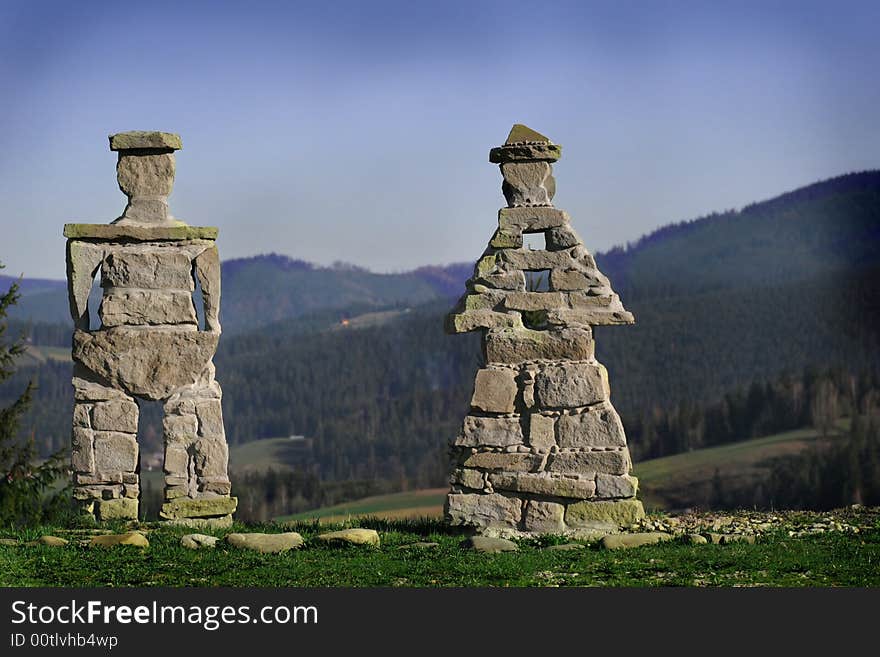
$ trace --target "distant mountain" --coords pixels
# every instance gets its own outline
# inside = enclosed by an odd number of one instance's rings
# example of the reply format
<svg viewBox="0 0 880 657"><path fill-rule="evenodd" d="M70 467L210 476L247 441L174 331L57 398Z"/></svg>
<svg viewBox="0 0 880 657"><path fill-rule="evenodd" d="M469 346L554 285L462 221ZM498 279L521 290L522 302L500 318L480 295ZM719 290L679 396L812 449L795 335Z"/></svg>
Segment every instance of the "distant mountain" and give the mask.
<svg viewBox="0 0 880 657"><path fill-rule="evenodd" d="M293 318L324 309L343 309L351 305L384 306L402 303L414 303L435 296L430 287L413 277L375 274L355 267L339 267L323 268L271 254L242 260L232 260L223 264L223 291L221 320L225 330L236 332L288 318Z"/></svg>
<svg viewBox="0 0 880 657"><path fill-rule="evenodd" d="M411 273L428 283L441 297L456 298L462 295L465 281L472 276L474 268L473 261L442 266L422 266Z"/></svg>
<svg viewBox="0 0 880 657"><path fill-rule="evenodd" d="M637 322L633 327L597 327L597 356L610 370L614 402L630 431L665 409L714 403L732 390L815 368L880 374L880 171L838 177L746 208L663 228L631 245L597 256ZM233 444L300 433L314 440L311 454L299 464L326 479L409 479L420 486L438 485L446 468L444 449L467 408L480 353L478 336L444 336L442 318L472 270L470 264L423 268L404 274L376 274L348 265L324 267L272 254L223 263L224 335L216 359L229 441ZM70 364L49 359L24 368L0 389L0 406L20 392L28 378L37 379L36 401L23 426L46 447L68 444L70 420ZM69 346L69 329L33 327L34 345L47 343L36 335ZM648 436L631 431L633 453L644 454ZM651 441L668 441L681 430L657 428ZM59 293L51 289L24 297L31 301ZM58 304L67 318L63 285ZM406 307L412 312L375 313ZM144 420L159 415L145 407ZM154 424L153 437L161 436L161 424Z"/></svg>
<svg viewBox="0 0 880 657"><path fill-rule="evenodd" d="M222 263L223 289L221 319L225 331L235 333L322 311L343 310L354 307L365 310L401 305L417 305L431 300L458 295L472 268L472 264L461 264L444 267L424 267L412 272L396 274L378 274L356 266L340 263L326 267L272 253L246 258L229 260ZM24 279L21 284L22 299L9 315L15 319L46 323L70 323L65 281ZM100 301L100 290L95 287L91 296L90 306L93 312L93 324L97 325L96 309ZM6 276L0 278L0 289L6 289L17 279Z"/></svg>
<svg viewBox="0 0 880 657"><path fill-rule="evenodd" d="M751 204L738 211L711 214L701 218L663 227L625 247L619 247L597 255L597 261L625 302L640 298L654 298L725 289L739 289L794 282L836 272L880 265L880 170L848 174L816 183L763 202Z"/></svg>
<svg viewBox="0 0 880 657"><path fill-rule="evenodd" d="M67 299L67 285L65 281L48 279L31 279L5 275L0 275L0 293L5 293L14 283L19 285L19 292L21 296L18 303L10 309L9 315L13 318L46 323L70 323Z"/></svg>
<svg viewBox="0 0 880 657"><path fill-rule="evenodd" d="M735 211L715 213L693 220L665 226L626 246L596 254L597 261L627 305L639 299L669 298L677 295L778 285L880 264L880 171L866 171L832 178ZM238 333L292 318L357 306L359 311L417 304L460 296L473 267L472 262L422 267L407 273L378 274L353 265L337 264L328 268L274 253L224 261L222 319L225 331ZM64 281L23 279L21 300L12 317L50 323L70 323ZM9 276L0 276L0 290L16 279ZM94 294L92 308L97 307L98 295ZM478 254L462 254L476 259Z"/></svg>
<svg viewBox="0 0 880 657"><path fill-rule="evenodd" d="M30 279L4 275L0 275L0 290L5 291L14 283L19 284L19 291L23 294L33 295L48 292L53 292L65 289L67 284L63 281L48 279Z"/></svg>

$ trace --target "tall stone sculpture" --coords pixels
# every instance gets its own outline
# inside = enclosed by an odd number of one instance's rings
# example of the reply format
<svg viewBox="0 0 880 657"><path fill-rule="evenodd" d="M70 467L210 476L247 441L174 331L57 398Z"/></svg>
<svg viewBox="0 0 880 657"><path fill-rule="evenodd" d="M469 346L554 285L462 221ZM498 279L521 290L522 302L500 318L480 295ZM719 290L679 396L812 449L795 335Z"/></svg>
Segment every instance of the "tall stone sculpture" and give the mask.
<svg viewBox="0 0 880 657"><path fill-rule="evenodd" d="M490 151L490 162L500 164L507 206L498 212L498 227L467 285L467 292L447 318L447 331L453 334L481 330L484 362L476 377L470 412L452 446L454 466L445 507L446 518L451 524L537 533L571 533L609 523L630 523L645 515L641 503L635 499L637 480L630 476L631 462L622 423L611 403L607 370L595 360L592 326L633 323L633 316L627 312L570 223L569 214L551 206L556 187L551 164L560 158L561 146L520 124L514 125L505 144ZM523 234L543 233L546 247L536 250L524 248Z"/></svg>
<svg viewBox="0 0 880 657"><path fill-rule="evenodd" d="M169 215L167 199L174 181L175 151L181 148L180 136L168 133L135 131L110 136L110 150L118 152L117 174L119 186L129 199L123 215L110 224L65 224L70 309L75 323L72 348L74 397L71 464L74 472L74 496L85 512L101 520L138 518L139 461L137 440L139 400L163 401L165 500L159 515L163 519L185 524L230 525L237 501L231 494L227 472L228 452L221 411L221 392L212 361L219 339L220 262L216 245L217 228L189 226ZM89 294L98 271L104 294L98 310L101 327L90 327ZM199 326L193 295L196 280L201 288L205 325Z"/></svg>

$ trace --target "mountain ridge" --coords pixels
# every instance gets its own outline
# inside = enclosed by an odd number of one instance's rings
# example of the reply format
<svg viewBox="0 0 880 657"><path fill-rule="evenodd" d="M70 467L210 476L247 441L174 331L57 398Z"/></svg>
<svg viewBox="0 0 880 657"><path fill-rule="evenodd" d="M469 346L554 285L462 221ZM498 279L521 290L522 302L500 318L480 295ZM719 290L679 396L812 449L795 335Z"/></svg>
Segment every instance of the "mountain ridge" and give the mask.
<svg viewBox="0 0 880 657"><path fill-rule="evenodd" d="M645 296L674 296L679 293L741 287L806 279L823 272L874 266L880 262L880 169L845 174L807 185L763 201L750 203L737 210L711 213L698 218L665 225L631 243L596 254L597 263L624 299ZM726 275L737 268L738 280L726 279ZM676 248L686 243L686 249Z"/></svg>
<svg viewBox="0 0 880 657"><path fill-rule="evenodd" d="M625 302L640 298L658 298L723 289L739 289L805 279L843 269L867 267L880 263L880 170L867 170L828 178L734 210L711 213L698 218L662 226L627 244L594 254L601 268ZM239 333L316 312L343 310L350 307L382 309L456 298L464 291L464 281L472 274L473 261L424 266L401 273L377 273L355 265L340 262L324 266L282 254L271 253L227 260L222 263L224 292L221 317L225 331ZM69 323L65 282L46 279L22 279L22 299L10 316L40 322ZM0 275L0 288L8 287L17 278ZM90 306L95 309L100 300L96 289Z"/></svg>
<svg viewBox="0 0 880 657"><path fill-rule="evenodd" d="M597 258L637 320L635 326L596 328L597 355L615 382L613 400L626 425L634 456L680 452L705 432L747 438L726 394L757 385L784 408L786 398L772 391L790 374L807 383L810 371L836 368L855 377L880 377L880 262L875 235L880 225L880 175L855 175L714 219L698 221L683 231L672 228L628 251L620 273L602 253ZM476 368L480 367L479 335L446 336L442 319L472 268L471 264L429 267L402 275L377 275L349 265L321 268L284 256L270 254L236 261L224 271L224 332L215 361L221 383L227 436L232 445L293 434L309 436L313 449L300 457L299 466L326 479L344 480L380 478L420 486L439 485L446 473L445 447L467 411ZM30 379L38 382L34 405L22 424L25 433L36 435L44 453L70 443L71 364L47 358L20 371L0 389L0 405L19 394ZM69 354L70 328L63 324L13 328L29 332L34 345L56 344ZM160 450L162 430L156 407L142 408L144 452ZM798 403L810 403L814 390L805 382ZM346 293L329 299L321 298L322 289Z"/></svg>

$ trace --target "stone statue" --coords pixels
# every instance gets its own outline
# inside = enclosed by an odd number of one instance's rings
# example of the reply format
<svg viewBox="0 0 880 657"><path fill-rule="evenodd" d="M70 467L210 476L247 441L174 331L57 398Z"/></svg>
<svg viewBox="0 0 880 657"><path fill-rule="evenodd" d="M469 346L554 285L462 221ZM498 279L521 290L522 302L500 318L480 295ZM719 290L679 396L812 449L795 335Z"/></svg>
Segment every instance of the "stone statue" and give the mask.
<svg viewBox="0 0 880 657"><path fill-rule="evenodd" d="M230 525L237 500L231 496L227 471L228 451L221 412L221 392L212 361L219 339L220 262L216 245L217 228L189 226L169 216L167 199L174 181L175 151L182 148L178 134L137 131L111 135L110 150L118 152L117 174L119 186L129 199L123 215L110 224L66 224L67 272L71 313L75 324L73 347L75 402L73 413L72 458L76 499L84 511L100 520L137 519L139 490L138 399L163 401L165 500L159 517L182 524ZM99 271L104 294L98 311L101 327L90 327L89 294ZM200 327L193 298L196 280L200 286L205 324Z"/></svg>
<svg viewBox="0 0 880 657"><path fill-rule="evenodd" d="M477 372L470 412L452 446L454 464L445 509L446 520L453 524L530 533L575 533L633 522L645 515L641 503L635 499L637 482L630 474L631 462L622 423L611 403L607 370L595 360L592 326L634 322L572 227L567 213L551 206L556 187L551 165L561 156L561 146L520 124L514 125L505 144L490 151L490 162L500 164L507 207L499 210L497 229L467 285L467 292L447 318L447 332L482 331L484 366ZM523 249L523 234L544 234L545 249Z"/></svg>

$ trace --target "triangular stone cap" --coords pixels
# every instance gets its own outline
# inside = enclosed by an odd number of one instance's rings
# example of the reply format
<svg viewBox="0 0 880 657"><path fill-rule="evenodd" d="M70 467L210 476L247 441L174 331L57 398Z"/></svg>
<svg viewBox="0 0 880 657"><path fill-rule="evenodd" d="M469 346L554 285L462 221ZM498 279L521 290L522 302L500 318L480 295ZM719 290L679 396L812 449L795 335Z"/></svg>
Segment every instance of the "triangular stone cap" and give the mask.
<svg viewBox="0 0 880 657"><path fill-rule="evenodd" d="M499 147L491 148L488 161L498 164L510 162L533 161L539 161L554 162L561 157L561 145L553 143L548 137L522 124L514 124L508 135L505 144Z"/></svg>
<svg viewBox="0 0 880 657"><path fill-rule="evenodd" d="M523 142L535 142L552 143L552 141L547 137L523 124L516 124L513 125L504 145L510 145Z"/></svg>

